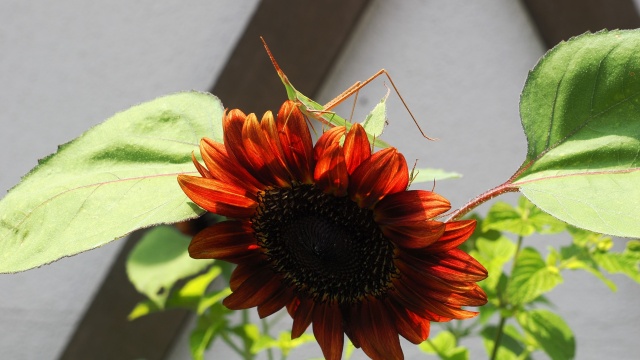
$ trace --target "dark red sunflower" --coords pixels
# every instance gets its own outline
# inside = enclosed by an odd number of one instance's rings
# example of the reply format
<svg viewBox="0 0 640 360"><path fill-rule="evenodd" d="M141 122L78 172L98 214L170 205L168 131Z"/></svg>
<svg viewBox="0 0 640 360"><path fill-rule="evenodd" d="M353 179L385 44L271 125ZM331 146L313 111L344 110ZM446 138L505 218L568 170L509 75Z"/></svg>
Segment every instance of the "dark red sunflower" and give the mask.
<svg viewBox="0 0 640 360"><path fill-rule="evenodd" d="M257 306L259 315L265 318L286 306L293 319L292 338L299 337L313 322L313 331L326 359L341 359L345 334L372 359L402 359L403 355L398 334L417 345L428 337L431 321L446 321L473 317L477 314L462 307L485 305L487 297L476 283L486 278L487 272L478 262L456 247L469 237L476 226L473 220L441 222L434 219L450 209L450 204L446 199L432 192L420 190L407 191L409 176L405 158L393 147L373 153L365 130L355 123L347 133L345 127L335 127L324 133L314 146L304 117L292 101L283 103L276 120L268 111L259 122L254 114L246 115L239 110L229 111L224 118L224 144L203 138L199 147L205 166L193 160L201 177L182 175L177 179L185 193L197 204L206 210L230 218L206 229L195 236L188 249L192 257L221 259L237 264L229 282L233 293L223 301L229 309L243 309Z"/></svg>

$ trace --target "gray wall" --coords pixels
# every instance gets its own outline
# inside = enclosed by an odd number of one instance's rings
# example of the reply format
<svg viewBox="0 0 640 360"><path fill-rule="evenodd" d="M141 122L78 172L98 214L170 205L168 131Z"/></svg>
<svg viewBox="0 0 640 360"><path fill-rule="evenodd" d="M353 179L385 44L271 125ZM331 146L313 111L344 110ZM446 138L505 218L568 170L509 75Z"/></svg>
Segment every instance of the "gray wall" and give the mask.
<svg viewBox="0 0 640 360"><path fill-rule="evenodd" d="M0 135L0 192L9 188L36 163L36 159L55 151L56 145L65 142L119 110L164 94L187 89L206 90L213 82L256 2L223 1L211 2L158 1L93 3L66 1L54 5L31 1L0 1L0 124L4 127ZM454 207L507 179L523 161L526 147L518 116L518 98L528 71L545 50L519 1L495 0L481 2L408 0L403 2L377 1L370 7L323 89L320 100L327 101L357 80L363 80L383 67L389 71L425 132L440 139L435 143L422 139L397 98L392 93L385 138L403 152L409 162L419 159L419 165L463 172L465 178L436 183L436 190L450 199ZM52 359L60 351L100 281L118 247L117 243L19 275L0 275L0 352L4 359ZM631 358L639 332L640 310L635 306L640 295L640 286L615 276L620 289L614 296L598 281L584 274L567 274L566 283L550 295L559 312L566 316L578 339L578 359ZM384 81L380 79L360 94L356 121L385 94ZM172 359L188 358L185 342L175 347ZM315 345L294 353L294 358L306 358L310 353L319 354ZM475 358L483 358L480 342L473 343ZM407 358L420 357L413 347L405 346ZM542 249L552 241L543 238L534 241ZM209 358L219 358L220 353L209 352ZM353 358L364 358L360 351Z"/></svg>

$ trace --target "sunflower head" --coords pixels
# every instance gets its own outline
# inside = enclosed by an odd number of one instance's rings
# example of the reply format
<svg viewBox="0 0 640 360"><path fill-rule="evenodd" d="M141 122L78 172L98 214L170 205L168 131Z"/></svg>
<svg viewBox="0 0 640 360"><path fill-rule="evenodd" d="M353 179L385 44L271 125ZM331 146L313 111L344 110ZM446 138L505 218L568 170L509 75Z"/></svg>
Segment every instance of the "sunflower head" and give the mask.
<svg viewBox="0 0 640 360"><path fill-rule="evenodd" d="M477 314L462 307L485 305L487 297L476 283L487 277L487 271L474 259L456 247L471 235L475 227L474 220L442 222L436 219L451 208L446 199L430 191L408 190L409 176L405 157L394 148L373 152L365 130L356 123L349 128L335 127L323 133L314 146L304 116L292 101L286 101L275 118L268 111L259 122L254 114L246 115L239 110L228 111L223 118L224 144L203 138L199 146L204 165L193 159L200 176L179 175L178 181L187 196L204 209L229 218L202 231L193 238L189 250L192 257L221 259L237 264L229 282L233 293L223 301L231 310L257 307L260 317L266 317L285 307L293 318L292 337L298 337L312 324L315 337L327 359L341 359L345 334L370 357L377 359L398 359L403 357L398 334L417 345L428 337L431 322L473 317Z"/></svg>

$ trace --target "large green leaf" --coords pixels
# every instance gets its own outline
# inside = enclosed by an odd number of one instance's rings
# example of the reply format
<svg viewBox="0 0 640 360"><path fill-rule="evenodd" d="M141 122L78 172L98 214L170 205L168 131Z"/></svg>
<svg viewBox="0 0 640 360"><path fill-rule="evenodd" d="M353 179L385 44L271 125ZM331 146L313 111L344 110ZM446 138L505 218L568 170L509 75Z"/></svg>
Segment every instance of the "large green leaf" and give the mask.
<svg viewBox="0 0 640 360"><path fill-rule="evenodd" d="M179 280L196 274L203 270L214 262L214 260L197 260L190 257L187 250L191 238L180 233L177 229L167 226L160 226L149 231L145 235L129 254L126 265L127 274L131 282L139 292L145 295L159 307L164 307L167 298L175 283Z"/></svg>
<svg viewBox="0 0 640 360"><path fill-rule="evenodd" d="M525 312L520 312L517 317L518 322L528 335L534 338L539 345L552 360L569 360L574 358L576 345L574 336L571 330L564 320L556 314L547 310L541 309L537 309Z"/></svg>
<svg viewBox="0 0 640 360"><path fill-rule="evenodd" d="M0 272L15 272L30 269L107 243L138 229L161 223L171 223L195 217L203 212L184 195L176 181L177 174L194 172L195 168L191 162L191 152L196 150L200 139L205 136L222 140L222 107L218 99L208 93L186 92L163 97L131 108L116 115L71 142L61 146L56 153L46 158L0 201Z"/></svg>
<svg viewBox="0 0 640 360"><path fill-rule="evenodd" d="M532 301L544 293L549 291L562 282L562 278L556 267L547 265L537 250L530 247L522 249L517 257L511 277L507 287L507 297L510 303L516 305L523 305Z"/></svg>
<svg viewBox="0 0 640 360"><path fill-rule="evenodd" d="M640 211L640 30L629 30L585 34L558 45L541 59L528 78L521 97L520 108L522 123L528 140L528 150L526 160L512 182L530 200L545 211L571 224L597 232L627 237L640 237L640 227L637 220Z"/></svg>

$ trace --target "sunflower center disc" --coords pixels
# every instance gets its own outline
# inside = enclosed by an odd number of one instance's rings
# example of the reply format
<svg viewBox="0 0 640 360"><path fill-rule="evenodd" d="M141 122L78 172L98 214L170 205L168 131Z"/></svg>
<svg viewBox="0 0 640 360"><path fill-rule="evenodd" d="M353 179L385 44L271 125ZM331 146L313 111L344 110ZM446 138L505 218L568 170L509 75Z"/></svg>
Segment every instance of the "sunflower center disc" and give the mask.
<svg viewBox="0 0 640 360"><path fill-rule="evenodd" d="M324 193L313 185L305 184L295 184L290 188L272 188L260 194L258 208L252 223L259 244L264 248L273 270L283 275L284 280L299 291L317 300L336 300L342 303L356 302L367 295L379 296L385 294L393 277L397 272L393 263L393 244L386 239L373 219L373 211L359 207L347 197L337 197Z"/></svg>

